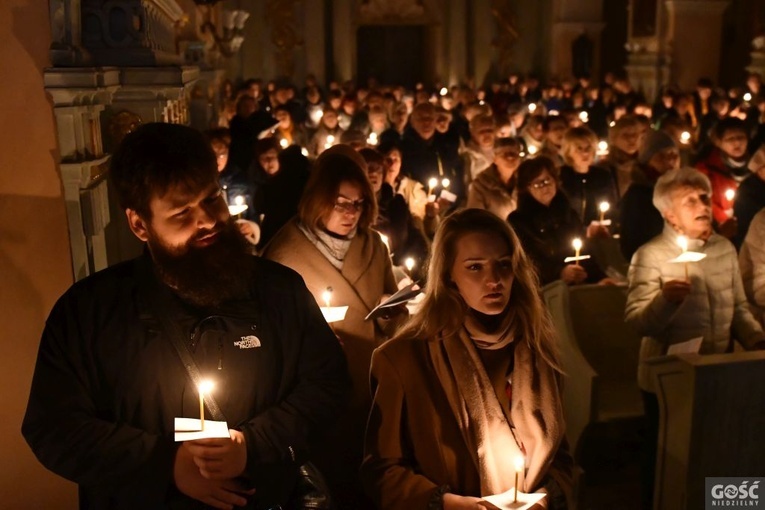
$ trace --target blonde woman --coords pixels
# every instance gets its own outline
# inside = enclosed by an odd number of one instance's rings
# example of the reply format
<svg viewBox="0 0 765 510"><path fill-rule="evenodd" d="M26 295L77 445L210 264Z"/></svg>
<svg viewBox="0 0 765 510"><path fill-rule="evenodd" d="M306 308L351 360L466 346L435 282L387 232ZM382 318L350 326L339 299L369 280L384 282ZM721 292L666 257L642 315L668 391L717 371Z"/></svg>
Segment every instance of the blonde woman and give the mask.
<svg viewBox="0 0 765 510"><path fill-rule="evenodd" d="M524 492L547 492L546 503L534 508L562 509L570 506L572 462L564 435L559 363L554 348L554 333L540 296L535 272L508 223L487 211L467 208L446 218L435 236L424 303L402 332L374 352L372 363L373 404L367 428L362 478L366 491L380 509L480 509L479 497L508 491L515 485L514 460L524 460L517 488Z"/></svg>
<svg viewBox="0 0 765 510"><path fill-rule="evenodd" d="M568 197L572 207L576 212L585 227L600 218L599 206L601 202L608 202L612 210L617 205L618 199L616 183L611 173L602 167L593 166L595 158L598 140L594 132L586 127L577 127L568 129L564 135L561 153L565 163L561 168L559 177L562 189Z"/></svg>

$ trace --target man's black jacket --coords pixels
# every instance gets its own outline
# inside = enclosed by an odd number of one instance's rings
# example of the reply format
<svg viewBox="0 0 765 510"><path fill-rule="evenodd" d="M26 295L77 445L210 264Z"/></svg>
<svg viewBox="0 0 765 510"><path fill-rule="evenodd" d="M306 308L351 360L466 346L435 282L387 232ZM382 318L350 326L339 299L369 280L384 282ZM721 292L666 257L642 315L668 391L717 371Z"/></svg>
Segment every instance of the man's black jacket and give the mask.
<svg viewBox="0 0 765 510"><path fill-rule="evenodd" d="M155 278L150 257L146 256L109 268L73 285L54 306L43 333L29 402L21 431L40 461L49 469L80 485L80 508L105 509L205 508L175 490L172 477L176 446L173 440L174 418L199 416L198 395L170 340L164 336L150 303L157 298L168 304L171 318L181 324L202 374L216 381L214 394L231 428L244 432L249 456L244 478L258 491L247 508L269 508L286 500L293 489L298 466L308 458L309 445L319 431L331 425L344 406L350 385L343 352L299 275L279 264L253 257L255 271L249 299L225 304L211 312L200 312L183 305L172 292Z"/></svg>

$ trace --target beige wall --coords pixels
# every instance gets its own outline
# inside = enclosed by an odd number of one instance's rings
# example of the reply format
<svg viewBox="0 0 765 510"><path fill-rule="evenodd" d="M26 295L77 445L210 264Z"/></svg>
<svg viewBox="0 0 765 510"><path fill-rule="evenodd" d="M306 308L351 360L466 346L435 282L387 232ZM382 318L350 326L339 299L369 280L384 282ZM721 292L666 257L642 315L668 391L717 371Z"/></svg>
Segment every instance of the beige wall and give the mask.
<svg viewBox="0 0 765 510"><path fill-rule="evenodd" d="M40 335L45 318L56 299L70 284L72 280L66 219L60 180L56 164L56 143L52 109L43 89L42 70L48 64L48 48L50 41L47 2L38 0L3 0L0 4L0 61L4 70L0 84L0 222L0 371L0 448L4 459L0 464L0 507L19 509L76 509L75 486L45 470L36 460L21 436L20 431Z"/></svg>

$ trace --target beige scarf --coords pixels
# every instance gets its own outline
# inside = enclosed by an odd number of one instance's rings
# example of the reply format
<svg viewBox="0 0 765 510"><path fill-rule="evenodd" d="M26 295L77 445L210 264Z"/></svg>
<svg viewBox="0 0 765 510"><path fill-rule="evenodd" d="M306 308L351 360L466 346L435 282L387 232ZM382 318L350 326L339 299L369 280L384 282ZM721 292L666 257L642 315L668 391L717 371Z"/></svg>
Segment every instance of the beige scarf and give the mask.
<svg viewBox="0 0 765 510"><path fill-rule="evenodd" d="M430 344L431 356L436 371L480 476L482 496L505 492L514 487L515 474L514 460L525 451L525 468L519 475L519 490L526 492L537 489L553 459L563 438L565 428L556 373L533 352L525 341L519 341L514 350L515 359L513 373L513 399L511 407L511 420L515 427L511 429L473 341L464 329L459 333Z"/></svg>

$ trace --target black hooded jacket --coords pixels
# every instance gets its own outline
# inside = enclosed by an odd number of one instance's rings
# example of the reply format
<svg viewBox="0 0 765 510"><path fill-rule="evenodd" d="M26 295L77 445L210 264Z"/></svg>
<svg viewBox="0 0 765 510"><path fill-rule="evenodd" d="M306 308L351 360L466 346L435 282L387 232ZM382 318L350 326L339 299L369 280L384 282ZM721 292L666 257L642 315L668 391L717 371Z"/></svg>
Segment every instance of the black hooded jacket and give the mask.
<svg viewBox="0 0 765 510"><path fill-rule="evenodd" d="M55 304L44 329L22 433L38 458L50 470L80 485L80 509L198 509L206 506L181 494L173 484L173 461L178 444L174 442L174 417L199 417L198 394L169 338L163 335L153 303L166 303L167 315L187 333L189 345L202 374L215 380L215 396L230 428L241 430L246 440L248 456L244 482L257 489L246 508L269 508L285 502L294 488L298 466L308 459L310 444L344 407L350 383L343 352L299 275L279 264L253 257L254 277L248 299L224 304L216 310L198 311L185 305L154 276L151 259L146 255L104 270L73 285Z"/></svg>

